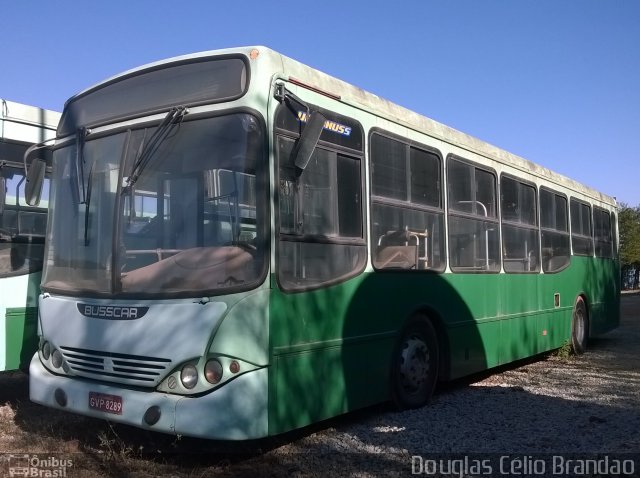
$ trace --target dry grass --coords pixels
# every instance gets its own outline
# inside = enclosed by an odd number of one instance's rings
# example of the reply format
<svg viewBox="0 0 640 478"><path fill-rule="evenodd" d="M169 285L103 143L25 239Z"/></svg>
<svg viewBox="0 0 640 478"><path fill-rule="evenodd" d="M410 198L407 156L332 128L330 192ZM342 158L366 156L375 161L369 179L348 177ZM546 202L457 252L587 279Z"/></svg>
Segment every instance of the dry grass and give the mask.
<svg viewBox="0 0 640 478"><path fill-rule="evenodd" d="M41 457L53 456L60 459L71 459L74 463L67 475L73 477L93 477L97 476L114 477L130 476L134 477L167 476L185 477L220 476L227 474L230 465L259 455L262 449L254 444L227 444L149 432L132 427L114 424L101 420L84 417L61 411L49 409L30 402L28 398L28 377L20 372L0 374L0 476L8 476L7 454L37 454Z"/></svg>

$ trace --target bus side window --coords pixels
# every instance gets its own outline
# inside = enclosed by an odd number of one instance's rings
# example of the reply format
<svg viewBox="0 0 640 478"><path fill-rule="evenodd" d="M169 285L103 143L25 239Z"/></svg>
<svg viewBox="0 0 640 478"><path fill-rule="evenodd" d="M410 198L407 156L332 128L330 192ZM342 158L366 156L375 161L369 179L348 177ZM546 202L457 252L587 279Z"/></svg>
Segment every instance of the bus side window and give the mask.
<svg viewBox="0 0 640 478"><path fill-rule="evenodd" d="M571 197L570 202L571 224L571 240L574 255L592 256L594 251L591 217L591 206L575 199Z"/></svg>
<svg viewBox="0 0 640 478"><path fill-rule="evenodd" d="M455 272L500 272L499 232L499 224L497 214L496 189L496 178L493 172L480 168L460 158L451 155L447 162L449 214L449 247L450 267Z"/></svg>
<svg viewBox="0 0 640 478"><path fill-rule="evenodd" d="M594 223L595 256L597 257L609 258L613 257L613 246L610 213L602 208L594 207L593 215Z"/></svg>
<svg viewBox="0 0 640 478"><path fill-rule="evenodd" d="M351 119L322 109L323 116L338 124L351 124L349 140L344 139L340 134L325 131L303 171L295 165L292 156L295 147L299 118L290 118L291 112L287 106L281 106L276 114L278 123L286 126L287 131L277 136L279 227L277 278L281 287L286 290L306 290L345 280L363 270L366 263L366 244L364 239L362 194L362 153L350 147L361 145L362 129Z"/></svg>
<svg viewBox="0 0 640 478"><path fill-rule="evenodd" d="M544 188L540 188L540 207L541 229L542 251L542 268L545 273L559 271L568 265L570 261L570 241L568 225L568 207L566 197L553 192Z"/></svg>
<svg viewBox="0 0 640 478"><path fill-rule="evenodd" d="M536 190L534 186L516 180L506 176L502 176L501 182L503 257L503 265L505 272L536 272L540 271L537 213Z"/></svg>
<svg viewBox="0 0 640 478"><path fill-rule="evenodd" d="M388 133L378 132L371 135L372 213L372 261L375 269L436 270L442 271L445 265L443 232L444 228L444 216L441 186L441 160L439 155L424 148L410 145Z"/></svg>

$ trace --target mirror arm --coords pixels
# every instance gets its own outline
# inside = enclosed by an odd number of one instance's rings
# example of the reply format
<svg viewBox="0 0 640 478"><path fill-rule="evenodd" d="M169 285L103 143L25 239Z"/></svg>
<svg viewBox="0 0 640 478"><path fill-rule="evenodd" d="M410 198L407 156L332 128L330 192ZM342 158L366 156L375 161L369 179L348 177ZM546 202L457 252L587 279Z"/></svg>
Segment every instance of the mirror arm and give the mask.
<svg viewBox="0 0 640 478"><path fill-rule="evenodd" d="M283 83L277 83L274 95L277 100L284 103L295 112L292 103L295 103L302 107L306 110L306 116L305 125L292 152L292 156L296 167L296 175L299 177L307 166L324 128L326 117L316 108L311 107L306 103L286 88ZM303 119L298 118L300 122Z"/></svg>
<svg viewBox="0 0 640 478"><path fill-rule="evenodd" d="M42 142L31 145L25 152L23 156L23 160L25 176L26 178L28 175L28 167L27 162L28 158L32 152L43 148L48 147L47 144L48 143L55 140L55 138L51 138Z"/></svg>
<svg viewBox="0 0 640 478"><path fill-rule="evenodd" d="M277 83L274 96L279 102L286 102L289 107L292 102L297 104L306 110L307 115L309 115L311 111L310 107L302 100L289 90L286 87L283 83Z"/></svg>

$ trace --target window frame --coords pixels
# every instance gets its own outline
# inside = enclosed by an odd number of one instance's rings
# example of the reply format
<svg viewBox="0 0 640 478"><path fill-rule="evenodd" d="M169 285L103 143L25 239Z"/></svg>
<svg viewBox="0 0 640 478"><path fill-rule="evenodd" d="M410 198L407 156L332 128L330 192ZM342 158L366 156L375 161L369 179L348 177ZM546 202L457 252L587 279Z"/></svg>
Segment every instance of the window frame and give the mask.
<svg viewBox="0 0 640 478"><path fill-rule="evenodd" d="M594 255L596 258L607 259L614 259L614 245L612 225L612 219L611 212L605 209L594 204L592 210L593 220L592 218L593 226L593 237ZM600 242L609 244L610 251L610 255L599 255L597 246L598 240L596 224L596 213L601 213L606 215L608 219L608 226L606 229L608 232L608 237L609 241L600 241Z"/></svg>
<svg viewBox="0 0 640 478"><path fill-rule="evenodd" d="M594 235L593 212L593 207L590 203L572 196L571 195L569 205L570 221L571 245L572 255L587 257L594 257L595 252ZM588 216L590 221L590 230L588 235L579 234L574 232L573 223L572 203L576 203L580 206L587 206L589 210ZM575 253L574 242L574 237L581 239L588 239L591 245L589 254L579 253ZM580 225L582 226L582 214L580 214Z"/></svg>
<svg viewBox="0 0 640 478"><path fill-rule="evenodd" d="M534 182L522 178L508 173L501 173L500 177L499 188L500 197L499 204L499 210L501 245L501 254L502 268L506 274L538 274L542 271L541 258L541 238L540 219L539 192L537 186ZM505 223L506 226L524 230L535 231L537 239L537 265L535 270L509 271L505 270L504 227ZM533 204L536 209L534 215L535 225L519 222L504 219L503 215L504 213L502 187L505 179L515 182L521 186L533 188L534 194Z"/></svg>
<svg viewBox="0 0 640 478"><path fill-rule="evenodd" d="M355 149L319 138L315 148L321 148L332 153L345 156L360 161L360 203L361 237L345 237L339 236L331 237L314 234L281 233L280 193L281 167L279 141L281 137L294 142L299 140L303 127L297 132L278 126L274 120L273 133L274 179L273 187L274 207L275 266L274 270L276 282L280 290L285 293L296 293L316 290L329 287L346 281L361 274L367 267L367 255L366 250L368 233L366 225L367 221L365 200L366 188L366 178L364 134L364 130L360 121L353 117L308 103L310 107L316 108L328 118L336 116L348 119L351 126L358 129L362 139L362 150ZM292 287L281 280L281 242L308 244L341 245L346 246L358 246L366 248L362 259L356 267L345 273L325 281L321 281L297 287ZM274 118L277 118L281 108L288 108L284 102L275 107ZM335 184L340 184L338 179Z"/></svg>
<svg viewBox="0 0 640 478"><path fill-rule="evenodd" d="M442 239L444 243L442 260L439 267L422 269L417 268L405 269L376 267L374 259L375 251L375 245L372 241L369 254L372 266L376 272L401 272L441 273L446 270L448 262L447 245L447 235L445 197L446 186L444 180L444 171L445 163L441 151L436 148L394 133L382 128L375 127L370 129L367 136L368 146L367 158L369 167L368 181L369 185L369 196L370 236L373 242L373 210L375 205L392 207L410 211L415 211L435 215L440 215L442 222ZM374 168L373 149L372 145L374 135L400 143L406 148L405 155L405 174L407 178L407 186L404 200L377 195L373 194L374 182L373 172ZM411 152L412 148L436 157L438 169L437 182L439 186L438 191L438 196L440 207L433 206L411 201L412 192L410 187L411 165Z"/></svg>
<svg viewBox="0 0 640 478"><path fill-rule="evenodd" d="M544 274L556 274L571 266L572 253L571 230L571 222L569 201L569 197L565 194L545 186L540 186L538 193L539 220L540 238L541 262L543 266L541 269ZM566 264L561 268L554 270L545 270L542 260L543 240L542 235L544 231L557 234L563 234L567 236L569 240L569 258ZM566 208L565 213L566 211L567 228L566 232L551 228L543 227L542 222L542 203L541 198L543 192L552 194L565 200ZM553 204L557 204L556 199Z"/></svg>
<svg viewBox="0 0 640 478"><path fill-rule="evenodd" d="M499 274L502 269L502 255L500 252L502 241L502 233L500 223L500 205L498 175L495 169L488 166L467 159L455 154L451 153L447 155L445 167L447 169L445 190L446 189L446 209L447 255L450 272L464 274ZM456 267L451 267L451 240L450 217L452 216L458 218L478 221L482 221L494 223L498 230L498 241L499 245L498 258L498 267L494 270L489 269L479 270L466 270ZM449 193L451 182L449 175L449 165L451 161L457 161L475 169L481 170L493 176L495 211L496 217L483 216L473 213L452 210L449 198Z"/></svg>

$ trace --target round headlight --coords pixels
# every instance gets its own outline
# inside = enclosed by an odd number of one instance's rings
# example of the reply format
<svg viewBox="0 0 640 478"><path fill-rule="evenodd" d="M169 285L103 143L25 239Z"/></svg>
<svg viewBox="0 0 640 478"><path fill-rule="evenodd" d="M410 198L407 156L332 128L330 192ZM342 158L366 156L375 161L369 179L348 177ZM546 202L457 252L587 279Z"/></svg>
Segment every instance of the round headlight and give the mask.
<svg viewBox="0 0 640 478"><path fill-rule="evenodd" d="M229 364L229 370L234 374L238 373L240 370L240 365L238 361L234 360Z"/></svg>
<svg viewBox="0 0 640 478"><path fill-rule="evenodd" d="M221 364L218 360L214 359L208 361L205 366L205 376L208 382L212 384L218 384L222 378L223 374L223 368Z"/></svg>
<svg viewBox="0 0 640 478"><path fill-rule="evenodd" d="M56 368L62 367L61 366L63 362L63 358L61 353L59 350L55 349L51 355L52 365Z"/></svg>
<svg viewBox="0 0 640 478"><path fill-rule="evenodd" d="M41 351L42 355L45 360L49 360L49 359L51 355L51 344L48 342L44 342L42 346Z"/></svg>
<svg viewBox="0 0 640 478"><path fill-rule="evenodd" d="M180 375L181 381L184 387L188 389L194 388L197 383L198 376L196 367L191 364L186 364L182 369Z"/></svg>

